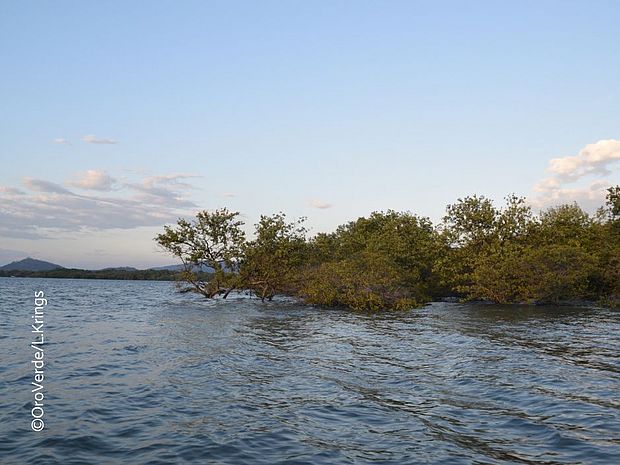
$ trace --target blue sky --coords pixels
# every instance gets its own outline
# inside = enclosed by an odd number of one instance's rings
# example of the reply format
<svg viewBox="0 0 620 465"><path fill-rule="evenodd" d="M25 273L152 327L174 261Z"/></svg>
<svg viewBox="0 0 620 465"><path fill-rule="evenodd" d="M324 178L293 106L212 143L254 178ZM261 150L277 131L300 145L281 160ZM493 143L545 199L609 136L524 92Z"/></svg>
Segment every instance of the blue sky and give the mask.
<svg viewBox="0 0 620 465"><path fill-rule="evenodd" d="M283 211L292 217L307 216L314 231L323 231L377 209L410 210L439 220L447 203L473 192L500 200L510 192L528 196L536 209L575 199L591 210L600 201L604 186L620 182L620 30L617 26L620 4L615 1L450 2L432 1L279 1L76 1L4 2L0 7L0 132L0 262L30 254L69 266L95 267L113 265L151 266L171 262L150 240L164 223L200 210L225 206L242 212L250 225L263 213Z"/></svg>

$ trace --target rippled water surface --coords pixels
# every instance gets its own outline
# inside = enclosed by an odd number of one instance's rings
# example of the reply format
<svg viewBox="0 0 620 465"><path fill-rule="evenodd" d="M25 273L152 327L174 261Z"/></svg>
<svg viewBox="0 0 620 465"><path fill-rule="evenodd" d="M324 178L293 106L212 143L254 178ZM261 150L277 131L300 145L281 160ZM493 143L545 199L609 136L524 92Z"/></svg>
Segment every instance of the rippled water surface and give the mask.
<svg viewBox="0 0 620 465"><path fill-rule="evenodd" d="M193 295L176 294L170 283L0 278L0 464L133 464L204 463L240 464L429 463L620 464L620 313L604 309L509 307L439 303L411 312L374 316L311 308L284 301L265 304L239 297L227 302L210 303ZM40 433L30 431L33 371L30 327L35 291L43 290L51 302L45 311L45 429Z"/></svg>

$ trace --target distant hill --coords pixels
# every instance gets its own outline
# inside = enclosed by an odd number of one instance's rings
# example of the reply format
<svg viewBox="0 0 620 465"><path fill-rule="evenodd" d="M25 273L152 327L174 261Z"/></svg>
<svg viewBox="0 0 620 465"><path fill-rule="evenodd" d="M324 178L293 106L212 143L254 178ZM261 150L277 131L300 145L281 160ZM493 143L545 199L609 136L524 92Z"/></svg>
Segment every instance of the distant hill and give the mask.
<svg viewBox="0 0 620 465"><path fill-rule="evenodd" d="M112 267L96 270L88 270L72 268L66 268L56 264L28 257L22 260L13 262L0 267L0 277L22 277L45 278L94 279L129 280L154 280L173 281L178 279L179 272L183 270L183 265L171 265L142 270L127 266ZM201 270L197 266L193 271L199 275L203 280L209 279L209 274L214 272L212 268L203 266Z"/></svg>
<svg viewBox="0 0 620 465"><path fill-rule="evenodd" d="M4 266L0 267L0 270L4 270L7 271L11 270L22 271L48 271L58 269L63 269L64 267L56 264L40 260L34 259L29 257L22 260L12 262Z"/></svg>
<svg viewBox="0 0 620 465"><path fill-rule="evenodd" d="M169 271L182 271L185 267L181 264L177 265L170 265L150 268L150 270L155 270L160 271L164 270ZM201 267L194 267L193 271L195 272L199 272L200 271L209 273L214 271L215 270L211 267L205 266Z"/></svg>
<svg viewBox="0 0 620 465"><path fill-rule="evenodd" d="M154 270L160 270L175 271L179 271L183 270L183 265L169 265L165 266L162 266L149 268L149 269Z"/></svg>
<svg viewBox="0 0 620 465"><path fill-rule="evenodd" d="M138 271L138 269L134 267L124 266L126 267L110 267L104 268L100 270L94 270L97 271L127 271L131 272L134 271Z"/></svg>

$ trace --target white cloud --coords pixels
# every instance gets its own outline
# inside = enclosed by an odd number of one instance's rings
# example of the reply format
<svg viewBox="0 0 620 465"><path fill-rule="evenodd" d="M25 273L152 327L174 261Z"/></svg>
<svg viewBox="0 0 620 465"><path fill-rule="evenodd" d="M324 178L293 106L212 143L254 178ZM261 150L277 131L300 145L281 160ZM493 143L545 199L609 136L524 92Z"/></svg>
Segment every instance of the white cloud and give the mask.
<svg viewBox="0 0 620 465"><path fill-rule="evenodd" d="M548 192L554 189L560 188L561 184L557 178L553 177L549 177L543 179L537 183L534 187L534 192L544 193Z"/></svg>
<svg viewBox="0 0 620 465"><path fill-rule="evenodd" d="M597 180L584 187L566 187L561 184L538 184L534 189L541 194L531 200L532 207L542 209L563 204L576 202L583 208L588 211L592 212L605 203L605 198L607 191L612 182L604 180Z"/></svg>
<svg viewBox="0 0 620 465"><path fill-rule="evenodd" d="M174 184L174 180L178 179L178 175L168 175L151 177L131 185L124 185L125 192L117 191L116 196L80 195L56 183L40 179L24 178L22 183L29 192L23 192L11 187L0 188L0 236L25 239L54 238L60 233L73 233L97 230L126 229L149 226L159 226L176 221L179 216L190 216L197 206L183 194L188 188L182 183ZM86 177L81 180L91 187L106 187L106 178L96 174L88 176L88 171Z"/></svg>
<svg viewBox="0 0 620 465"><path fill-rule="evenodd" d="M23 195L26 193L25 192L19 189L11 187L4 186L0 186L0 193L3 193L7 195L15 196L19 195Z"/></svg>
<svg viewBox="0 0 620 465"><path fill-rule="evenodd" d="M119 143L116 140L107 138L99 138L94 135L86 135L82 137L82 141L93 144L115 144Z"/></svg>
<svg viewBox="0 0 620 465"><path fill-rule="evenodd" d="M89 190L110 191L116 181L116 180L106 173L106 172L98 170L89 170L80 174L79 178L68 183L71 186Z"/></svg>
<svg viewBox="0 0 620 465"><path fill-rule="evenodd" d="M46 193L67 194L71 194L71 192L59 185L55 183L43 180L27 177L23 178L23 183L26 188L34 191Z"/></svg>
<svg viewBox="0 0 620 465"><path fill-rule="evenodd" d="M183 179L197 178L201 176L196 175L181 173L176 173L174 174L151 176L144 179L145 184L152 185L159 183L177 186L184 188L194 189L194 186L188 183L180 181Z"/></svg>
<svg viewBox="0 0 620 465"><path fill-rule="evenodd" d="M551 159L547 170L552 176L544 178L535 185L533 190L539 194L530 201L534 207L543 208L560 204L576 202L586 210L593 211L605 203L606 190L613 182L601 177L609 177L613 172L614 164L620 160L620 140L609 139L586 145L577 155ZM586 178L590 177L590 182L584 184Z"/></svg>
<svg viewBox="0 0 620 465"><path fill-rule="evenodd" d="M237 194L232 192L225 192L221 193L221 196L227 198L233 198L237 196Z"/></svg>
<svg viewBox="0 0 620 465"><path fill-rule="evenodd" d="M55 138L53 142L57 144L71 145L70 141L64 138Z"/></svg>
<svg viewBox="0 0 620 465"><path fill-rule="evenodd" d="M586 145L576 156L569 156L550 160L548 168L549 172L566 181L574 181L590 174L610 175L609 167L616 162L620 160L620 141L612 139L602 140L595 143Z"/></svg>
<svg viewBox="0 0 620 465"><path fill-rule="evenodd" d="M196 205L184 197L182 191L189 189L194 189L193 185L179 180L184 179L197 177L197 176L185 174L171 174L167 175L151 176L143 179L141 183L126 183L125 187L129 188L137 192L136 198L141 201L152 204L161 204L178 207L189 207Z"/></svg>
<svg viewBox="0 0 620 465"><path fill-rule="evenodd" d="M317 199L310 201L310 205L314 208L321 209L328 209L332 207L332 204L319 200L315 200Z"/></svg>

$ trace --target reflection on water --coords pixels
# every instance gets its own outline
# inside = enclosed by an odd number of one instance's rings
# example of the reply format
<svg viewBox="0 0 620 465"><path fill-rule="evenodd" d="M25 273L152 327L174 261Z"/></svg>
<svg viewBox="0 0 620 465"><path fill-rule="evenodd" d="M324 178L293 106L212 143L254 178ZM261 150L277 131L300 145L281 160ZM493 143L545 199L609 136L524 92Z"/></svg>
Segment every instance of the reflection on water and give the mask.
<svg viewBox="0 0 620 465"><path fill-rule="evenodd" d="M620 463L620 313L604 309L437 304L409 312L374 316L310 308L285 301L264 304L240 298L227 302L207 302L195 296L175 294L169 283L16 279L0 279L0 396L0 463L82 464L247 463L255 464L408 463L466 464L511 463L535 464ZM46 429L40 434L29 430L32 379L28 329L33 291L43 289L51 299L46 314Z"/></svg>

